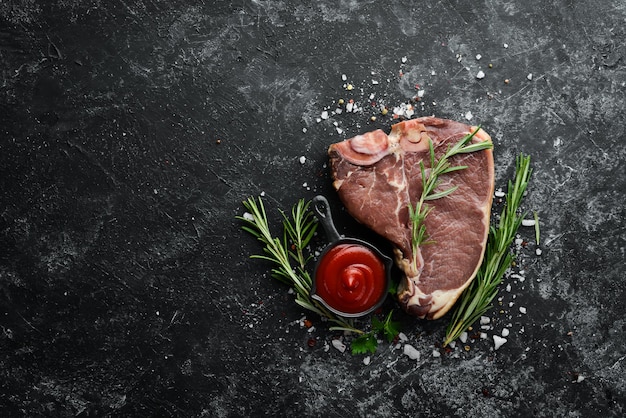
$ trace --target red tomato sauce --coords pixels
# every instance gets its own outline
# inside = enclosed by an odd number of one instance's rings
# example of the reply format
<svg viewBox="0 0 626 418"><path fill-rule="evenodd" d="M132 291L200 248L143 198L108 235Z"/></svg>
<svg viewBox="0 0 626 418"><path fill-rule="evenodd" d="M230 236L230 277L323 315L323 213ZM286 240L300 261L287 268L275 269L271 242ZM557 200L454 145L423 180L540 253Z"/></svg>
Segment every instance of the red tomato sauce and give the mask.
<svg viewBox="0 0 626 418"><path fill-rule="evenodd" d="M350 243L337 245L329 250L323 257L316 271L316 294L320 297L331 307L338 311L351 314L355 314L366 311L378 303L387 291L386 284L386 271L384 263L371 249L361 245Z"/></svg>

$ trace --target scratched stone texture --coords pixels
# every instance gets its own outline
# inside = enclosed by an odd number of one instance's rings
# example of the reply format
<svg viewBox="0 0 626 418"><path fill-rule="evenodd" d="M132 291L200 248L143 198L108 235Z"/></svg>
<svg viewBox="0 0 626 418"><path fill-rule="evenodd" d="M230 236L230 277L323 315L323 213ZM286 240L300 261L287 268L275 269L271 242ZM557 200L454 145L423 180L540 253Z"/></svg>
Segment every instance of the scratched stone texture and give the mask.
<svg viewBox="0 0 626 418"><path fill-rule="evenodd" d="M3 0L0 6L0 416L78 416L233 417L237 416L620 417L626 413L626 315L624 270L626 241L626 4L621 0L475 1L297 1ZM270 278L270 265L248 257L261 251L258 241L241 230L242 200L262 194L273 227L280 227L279 209L287 210L299 199L325 194L330 200L341 234L376 239L346 215L332 189L325 154L330 144L373 129L389 130L395 119L380 114L380 106L399 107L413 104L415 117L431 115L479 124L493 136L497 187L505 190L519 152L532 156L533 175L523 209L540 217L541 255L536 255L535 228L521 228L515 268L506 277L484 329L477 323L466 342L444 350L441 345L449 317L427 323L394 311L408 341L381 345L369 359L336 350L331 340L352 338L329 330L326 322L297 306L288 287ZM338 99L353 100L357 111L336 113ZM507 342L496 351L492 337L508 330ZM402 353L406 343L420 351L415 361ZM313 250L325 245L320 234ZM383 309L397 308L391 299Z"/></svg>

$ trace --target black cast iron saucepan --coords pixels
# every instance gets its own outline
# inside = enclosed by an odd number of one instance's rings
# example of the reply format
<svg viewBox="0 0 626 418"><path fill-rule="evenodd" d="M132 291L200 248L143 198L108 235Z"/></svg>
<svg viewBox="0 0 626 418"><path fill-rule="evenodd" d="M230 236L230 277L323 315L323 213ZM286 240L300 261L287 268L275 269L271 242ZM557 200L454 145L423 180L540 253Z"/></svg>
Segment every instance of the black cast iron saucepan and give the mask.
<svg viewBox="0 0 626 418"><path fill-rule="evenodd" d="M342 238L337 231L332 219L329 203L324 196L315 196L312 201L313 208L325 231L329 243L325 248L317 261L314 273L311 297L319 301L331 311L345 317L359 317L370 313L382 305L387 295L390 283L392 260L371 244L362 240L354 238Z"/></svg>

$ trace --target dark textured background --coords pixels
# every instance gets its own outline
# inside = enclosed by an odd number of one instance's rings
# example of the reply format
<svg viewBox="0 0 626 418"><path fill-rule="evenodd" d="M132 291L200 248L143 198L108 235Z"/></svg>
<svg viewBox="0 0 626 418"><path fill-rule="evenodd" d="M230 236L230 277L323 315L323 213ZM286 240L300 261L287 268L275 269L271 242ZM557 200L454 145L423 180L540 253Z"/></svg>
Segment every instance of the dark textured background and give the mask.
<svg viewBox="0 0 626 418"><path fill-rule="evenodd" d="M626 4L620 0L488 1L260 1L206 2L198 1L2 0L0 9L0 416L386 416L570 416L624 416L626 405L626 327L624 295L626 157ZM414 113L466 121L466 111L494 137L497 187L505 187L519 151L532 155L534 174L524 208L540 215L543 254L536 257L532 227L519 231L529 246L517 249L518 265L501 289L501 304L492 310L486 339L473 338L449 351L439 350L448 319L427 323L396 314L411 345L421 352L420 360L411 360L398 348L383 342L371 361L334 350L326 324L296 306L286 287L268 278L269 265L247 257L260 251L257 241L240 231L241 200L262 193L275 226L279 219L278 208L288 209L298 198L324 193L330 197L342 234L368 236L344 214L330 186L325 151L329 144L376 127L388 130L393 121L389 115L370 122L373 101L390 107L409 102L422 89L424 94ZM355 100L362 110L317 121L340 98ZM505 327L511 331L507 343L495 352L491 338ZM315 327L307 331L300 319L307 316ZM343 73L356 89L344 89Z"/></svg>

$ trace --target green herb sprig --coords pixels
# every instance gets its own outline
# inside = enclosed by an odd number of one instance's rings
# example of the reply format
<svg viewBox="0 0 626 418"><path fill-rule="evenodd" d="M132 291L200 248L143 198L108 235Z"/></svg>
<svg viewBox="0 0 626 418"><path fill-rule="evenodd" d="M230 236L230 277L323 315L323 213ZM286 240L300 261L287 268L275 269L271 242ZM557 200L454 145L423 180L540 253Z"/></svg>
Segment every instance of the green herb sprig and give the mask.
<svg viewBox="0 0 626 418"><path fill-rule="evenodd" d="M503 209L497 226L490 227L485 256L475 278L462 294L453 314L452 319L447 329L444 346L446 346L456 339L464 332L491 307L491 303L497 294L499 285L506 271L511 265L513 258L510 247L524 216L518 212L532 172L530 165L530 157L520 154L516 159L516 166L514 182L509 181L505 205Z"/></svg>
<svg viewBox="0 0 626 418"><path fill-rule="evenodd" d="M311 298L312 280L306 268L311 256L305 256L304 251L315 233L318 224L312 214L308 209L310 202L301 199L293 206L290 217L280 210L283 220L283 234L282 239L273 236L270 230L267 216L262 199L259 196L258 201L250 197L242 203L251 216L237 216L236 218L246 222L241 228L257 238L263 245L263 255L251 255L252 258L267 260L275 265L271 271L274 278L294 288L296 295L295 302L304 308L315 313L337 325L329 329L348 331L364 335L364 331L357 329L350 320L337 315L330 311L317 301Z"/></svg>
<svg viewBox="0 0 626 418"><path fill-rule="evenodd" d="M423 191L419 199L414 208L409 201L409 216L411 221L413 264L413 268L417 271L417 253L420 246L431 243L425 225L425 219L433 208L425 202L442 198L449 195L458 189L458 186L454 186L448 189L441 191L435 191L440 184L439 176L449 173L465 169L468 167L463 165L455 166L451 166L449 159L455 155L475 152L492 148L493 144L489 141L483 141L474 143L470 143L472 139L480 129L480 125L471 133L465 136L453 146L447 149L444 155L436 161L434 147L432 141L428 139L430 162L430 170L426 174L426 168L422 160L420 163L420 168L422 180L422 185Z"/></svg>
<svg viewBox="0 0 626 418"><path fill-rule="evenodd" d="M380 321L376 316L372 316L371 323L371 331L370 331L359 336L352 340L351 345L351 351L353 355L360 354L375 353L378 345L378 339L377 337L381 332L386 339L390 344L399 334L400 323L392 320L393 309L387 315L384 321Z"/></svg>

